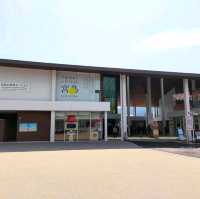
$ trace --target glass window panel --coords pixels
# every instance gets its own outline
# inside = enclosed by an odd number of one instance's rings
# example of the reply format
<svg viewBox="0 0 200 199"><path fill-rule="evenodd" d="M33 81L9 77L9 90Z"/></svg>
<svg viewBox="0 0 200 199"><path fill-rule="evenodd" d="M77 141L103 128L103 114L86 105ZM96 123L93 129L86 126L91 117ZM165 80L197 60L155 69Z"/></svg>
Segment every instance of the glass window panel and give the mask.
<svg viewBox="0 0 200 199"><path fill-rule="evenodd" d="M72 136L74 141L81 140L95 140L102 139L103 137L103 114L100 112L56 112L55 129L55 140L58 141L64 141L64 136L66 141L68 141L71 133ZM74 122L68 119L71 118L75 118Z"/></svg>
<svg viewBox="0 0 200 199"><path fill-rule="evenodd" d="M105 100L110 102L111 104L111 111L112 113L116 113L117 105L117 98L116 81L116 77L105 77L103 78L103 82L104 98Z"/></svg>
<svg viewBox="0 0 200 199"><path fill-rule="evenodd" d="M100 113L92 112L91 115L91 132L90 139L94 140L103 139L103 115Z"/></svg>
<svg viewBox="0 0 200 199"><path fill-rule="evenodd" d="M146 116L146 107L136 107L136 116L142 117Z"/></svg>
<svg viewBox="0 0 200 199"><path fill-rule="evenodd" d="M78 115L78 140L89 140L90 136L90 113L88 112L79 112Z"/></svg>

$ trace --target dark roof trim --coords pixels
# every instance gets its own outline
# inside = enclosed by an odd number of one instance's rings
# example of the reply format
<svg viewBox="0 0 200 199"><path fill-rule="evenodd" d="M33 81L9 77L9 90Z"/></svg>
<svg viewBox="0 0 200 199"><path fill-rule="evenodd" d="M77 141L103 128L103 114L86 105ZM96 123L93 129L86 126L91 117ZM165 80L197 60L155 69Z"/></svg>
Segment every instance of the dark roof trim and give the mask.
<svg viewBox="0 0 200 199"><path fill-rule="evenodd" d="M130 69L120 68L102 67L92 66L76 65L64 64L52 63L40 62L26 61L18 60L4 59L0 59L0 66L14 67L25 68L30 68L54 70L64 70L71 71L88 72L92 72L96 73L96 72L112 74L118 74L120 73L134 75L140 75L149 76L147 75L153 76L168 77L187 78L200 78L200 74L192 73L184 73L174 72L158 71L144 70Z"/></svg>

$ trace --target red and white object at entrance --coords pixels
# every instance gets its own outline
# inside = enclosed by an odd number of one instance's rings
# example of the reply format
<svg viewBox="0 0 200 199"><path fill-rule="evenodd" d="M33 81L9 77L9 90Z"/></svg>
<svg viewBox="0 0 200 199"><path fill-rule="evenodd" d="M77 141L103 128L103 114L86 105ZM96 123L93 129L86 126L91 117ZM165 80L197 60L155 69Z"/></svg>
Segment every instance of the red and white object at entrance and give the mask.
<svg viewBox="0 0 200 199"><path fill-rule="evenodd" d="M76 123L77 121L76 115L68 115L67 118L67 122L70 123Z"/></svg>

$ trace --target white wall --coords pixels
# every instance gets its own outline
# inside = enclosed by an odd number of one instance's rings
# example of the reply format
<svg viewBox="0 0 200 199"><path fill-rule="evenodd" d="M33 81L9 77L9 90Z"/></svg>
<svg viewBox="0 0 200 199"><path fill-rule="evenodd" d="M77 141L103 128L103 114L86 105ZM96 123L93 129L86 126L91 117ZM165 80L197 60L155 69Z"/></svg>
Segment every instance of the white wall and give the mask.
<svg viewBox="0 0 200 199"><path fill-rule="evenodd" d="M51 71L46 70L30 69L15 68L3 67L0 66L0 85L2 84L9 83L7 84L14 83L21 86L17 87L19 88L5 88L2 86L0 86L0 99L3 100L9 99L10 100L50 100L51 94ZM22 85L25 85L25 88L22 88Z"/></svg>

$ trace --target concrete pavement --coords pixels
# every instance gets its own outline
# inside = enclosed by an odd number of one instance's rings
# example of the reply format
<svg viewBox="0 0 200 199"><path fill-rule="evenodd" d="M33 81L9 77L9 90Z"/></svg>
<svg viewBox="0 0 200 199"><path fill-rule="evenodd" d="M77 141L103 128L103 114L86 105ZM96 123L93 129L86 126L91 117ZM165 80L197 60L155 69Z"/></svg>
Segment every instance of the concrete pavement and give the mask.
<svg viewBox="0 0 200 199"><path fill-rule="evenodd" d="M107 149L94 149L76 150L70 149L66 150L62 148L58 150L38 150L19 152L5 151L0 153L0 198L3 199L56 199L108 199L147 199L155 199L200 198L200 159L198 158L184 156L156 150L136 148L124 147L120 149L113 148Z"/></svg>

